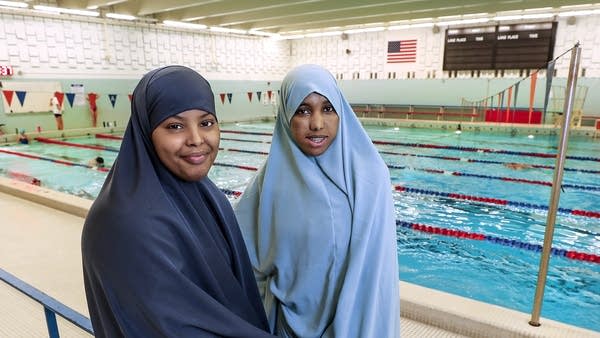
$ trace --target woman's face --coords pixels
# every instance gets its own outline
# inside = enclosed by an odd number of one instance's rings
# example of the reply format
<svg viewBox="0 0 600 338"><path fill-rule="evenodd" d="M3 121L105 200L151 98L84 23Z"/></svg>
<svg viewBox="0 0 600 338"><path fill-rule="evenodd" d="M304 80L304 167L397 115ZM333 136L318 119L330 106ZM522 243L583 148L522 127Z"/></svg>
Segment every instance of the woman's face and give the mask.
<svg viewBox="0 0 600 338"><path fill-rule="evenodd" d="M290 127L292 136L299 148L308 156L317 156L323 154L328 148L336 137L339 123L339 118L333 106L326 97L316 93L310 93L302 102L297 109L290 122Z"/></svg>
<svg viewBox="0 0 600 338"><path fill-rule="evenodd" d="M220 140L220 131L216 116L201 110L193 109L177 114L166 119L157 126L152 133L152 142L160 160L174 175L186 181L197 181L205 177L208 173L217 156Z"/></svg>

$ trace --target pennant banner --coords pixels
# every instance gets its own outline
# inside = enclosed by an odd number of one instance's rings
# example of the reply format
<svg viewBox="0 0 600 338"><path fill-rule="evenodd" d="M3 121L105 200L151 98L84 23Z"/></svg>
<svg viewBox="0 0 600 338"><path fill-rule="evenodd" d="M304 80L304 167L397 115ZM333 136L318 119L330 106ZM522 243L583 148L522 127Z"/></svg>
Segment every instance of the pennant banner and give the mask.
<svg viewBox="0 0 600 338"><path fill-rule="evenodd" d="M232 97L232 93L227 93L228 102L231 103Z"/></svg>
<svg viewBox="0 0 600 338"><path fill-rule="evenodd" d="M253 92L247 92L248 98L250 103L251 101L252 103L252 98Z"/></svg>
<svg viewBox="0 0 600 338"><path fill-rule="evenodd" d="M509 120L510 110L511 101L512 97L512 92L513 88L512 86L508 88L508 94L506 110L506 122L510 121Z"/></svg>
<svg viewBox="0 0 600 338"><path fill-rule="evenodd" d="M518 82L513 86L515 87L514 100L514 105L513 110L515 110L517 109L517 105L518 91L520 82Z"/></svg>
<svg viewBox="0 0 600 338"><path fill-rule="evenodd" d="M529 111L528 122L530 125L533 110L533 106L535 95L538 72L536 71L532 73L531 78L530 96L529 107Z"/></svg>
<svg viewBox="0 0 600 338"><path fill-rule="evenodd" d="M23 105L25 100L26 92L24 91L15 91L16 94L19 101L21 105L22 107Z"/></svg>
<svg viewBox="0 0 600 338"><path fill-rule="evenodd" d="M258 91L256 92L259 103L261 100L261 96L262 92L260 91Z"/></svg>
<svg viewBox="0 0 600 338"><path fill-rule="evenodd" d="M128 97L130 101L131 102L133 98L133 95L132 94L128 94Z"/></svg>
<svg viewBox="0 0 600 338"><path fill-rule="evenodd" d="M224 104L225 94L226 93L220 93L220 95L219 93L222 104Z"/></svg>
<svg viewBox="0 0 600 338"><path fill-rule="evenodd" d="M115 107L116 100L117 98L117 94L108 94L109 99L113 108Z"/></svg>
<svg viewBox="0 0 600 338"><path fill-rule="evenodd" d="M549 101L549 97L552 83L554 71L555 61L553 60L548 63L548 65L546 74L547 78L546 85L546 89L544 101L544 108L543 112L545 117L545 115L547 110L547 106Z"/></svg>
<svg viewBox="0 0 600 338"><path fill-rule="evenodd" d="M67 100L69 103L70 107L74 107L73 106L74 99L76 94L74 93L66 93Z"/></svg>
<svg viewBox="0 0 600 338"><path fill-rule="evenodd" d="M10 90L3 90L3 94L7 102L9 107L11 106L13 97L14 91Z"/></svg>
<svg viewBox="0 0 600 338"><path fill-rule="evenodd" d="M60 92L58 92L58 91L54 93L54 95L57 99L59 103L59 106L63 106L64 97L64 93Z"/></svg>

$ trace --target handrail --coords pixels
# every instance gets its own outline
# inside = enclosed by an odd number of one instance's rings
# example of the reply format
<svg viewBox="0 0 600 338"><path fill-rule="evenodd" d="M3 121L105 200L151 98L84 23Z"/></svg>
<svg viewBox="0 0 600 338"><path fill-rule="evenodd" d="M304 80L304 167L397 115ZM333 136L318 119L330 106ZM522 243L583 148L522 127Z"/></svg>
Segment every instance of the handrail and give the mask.
<svg viewBox="0 0 600 338"><path fill-rule="evenodd" d="M30 285L4 270L0 268L0 279L42 305L44 309L49 337L52 338L60 338L55 314L57 314L81 329L92 335L94 334L90 319L86 317Z"/></svg>

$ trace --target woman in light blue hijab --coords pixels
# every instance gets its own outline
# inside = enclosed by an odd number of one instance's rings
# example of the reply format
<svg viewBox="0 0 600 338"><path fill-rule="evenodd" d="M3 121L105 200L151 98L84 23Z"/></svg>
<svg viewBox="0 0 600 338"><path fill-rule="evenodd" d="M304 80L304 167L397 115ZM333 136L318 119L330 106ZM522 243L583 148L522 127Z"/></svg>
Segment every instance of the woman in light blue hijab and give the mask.
<svg viewBox="0 0 600 338"><path fill-rule="evenodd" d="M291 70L282 82L277 120L268 159L243 194L235 209L250 256L272 332L283 337L358 337L362 338L399 337L400 324L396 232L391 185L388 169L329 72L318 65L303 65Z"/></svg>

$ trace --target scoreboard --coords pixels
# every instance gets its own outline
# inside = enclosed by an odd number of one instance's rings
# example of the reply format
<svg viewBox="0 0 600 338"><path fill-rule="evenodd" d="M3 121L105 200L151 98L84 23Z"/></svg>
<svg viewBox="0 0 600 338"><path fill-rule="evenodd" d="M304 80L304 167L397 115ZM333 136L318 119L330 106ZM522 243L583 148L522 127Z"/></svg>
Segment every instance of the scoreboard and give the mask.
<svg viewBox="0 0 600 338"><path fill-rule="evenodd" d="M546 67L548 61L552 60L556 34L557 22L548 22L544 23L538 23L503 25L463 28L447 28L445 35L445 44L443 70L491 70L514 69L536 69Z"/></svg>

